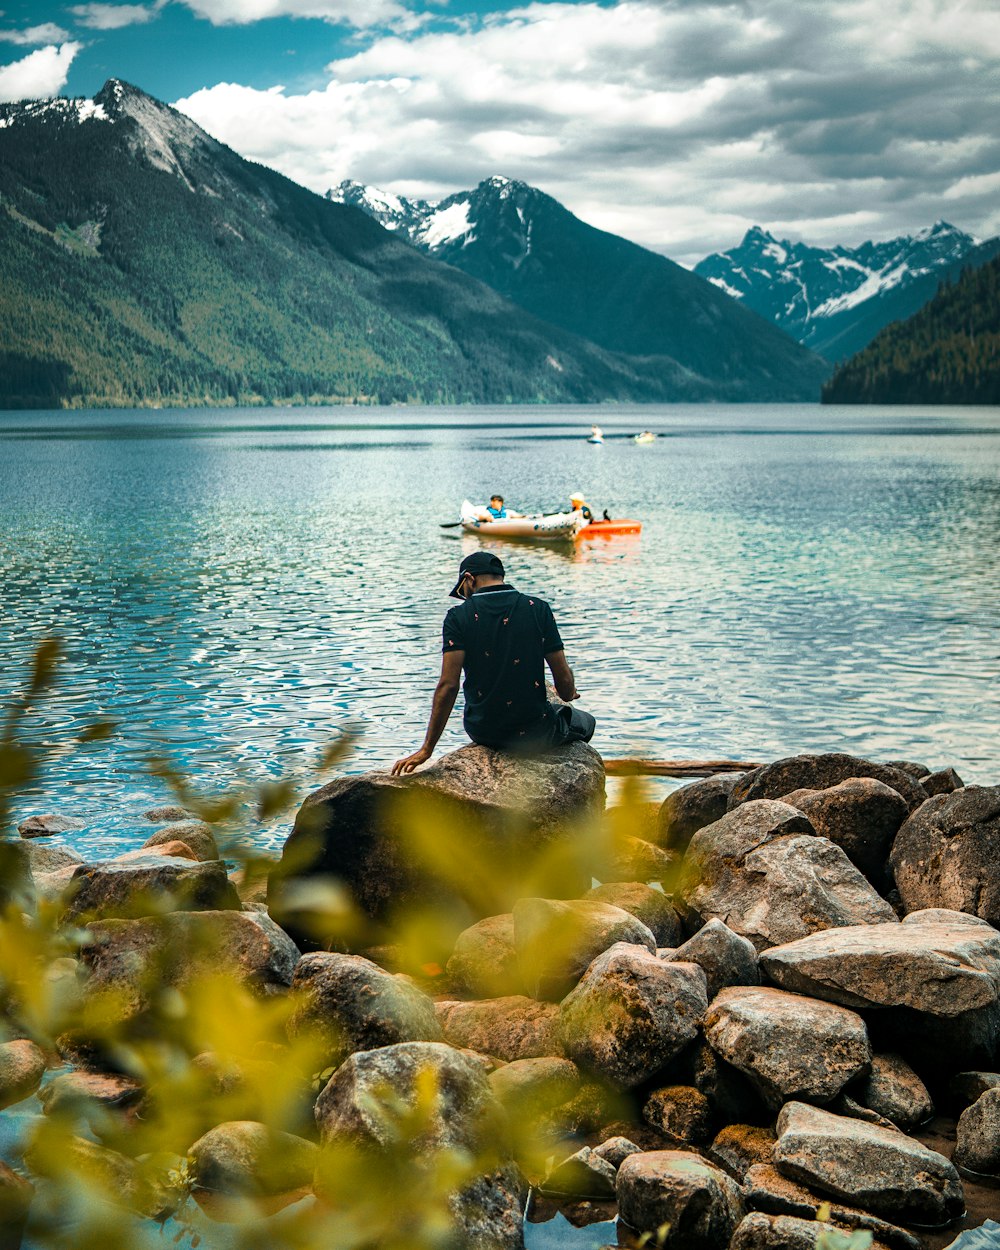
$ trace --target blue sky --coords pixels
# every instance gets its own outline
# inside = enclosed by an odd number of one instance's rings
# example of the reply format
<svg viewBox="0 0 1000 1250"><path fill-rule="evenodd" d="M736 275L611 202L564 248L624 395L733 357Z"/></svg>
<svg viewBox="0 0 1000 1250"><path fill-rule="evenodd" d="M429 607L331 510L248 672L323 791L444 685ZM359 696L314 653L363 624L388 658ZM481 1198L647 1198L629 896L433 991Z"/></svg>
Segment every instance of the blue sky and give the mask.
<svg viewBox="0 0 1000 1250"><path fill-rule="evenodd" d="M1000 233L1000 29L994 0L531 0L518 4L462 0L147 0L135 3L0 0L0 99L95 93L108 77L123 78L184 110L218 139L320 192L347 177L412 196L436 199L497 173L523 179L554 195L582 218L691 264L708 251L732 246L750 224L760 223L781 237L852 244L918 229L942 218L983 237Z"/></svg>

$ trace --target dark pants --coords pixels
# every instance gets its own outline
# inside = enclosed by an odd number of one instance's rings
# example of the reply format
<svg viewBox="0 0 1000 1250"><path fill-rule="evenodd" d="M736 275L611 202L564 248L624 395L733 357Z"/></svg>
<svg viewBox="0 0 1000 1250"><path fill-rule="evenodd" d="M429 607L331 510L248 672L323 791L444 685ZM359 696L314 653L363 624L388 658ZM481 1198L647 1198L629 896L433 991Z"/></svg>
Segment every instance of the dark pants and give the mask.
<svg viewBox="0 0 1000 1250"><path fill-rule="evenodd" d="M554 704L550 702L549 707L553 716L554 724L552 745L557 746L579 741L589 743L595 731L596 721L593 715L570 704Z"/></svg>

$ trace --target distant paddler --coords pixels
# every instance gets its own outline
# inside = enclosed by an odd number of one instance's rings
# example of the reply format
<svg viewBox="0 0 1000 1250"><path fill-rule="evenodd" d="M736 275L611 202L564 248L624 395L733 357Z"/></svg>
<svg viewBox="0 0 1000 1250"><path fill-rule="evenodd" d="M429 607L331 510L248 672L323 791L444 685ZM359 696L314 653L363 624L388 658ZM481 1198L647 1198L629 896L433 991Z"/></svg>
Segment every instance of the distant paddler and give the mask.
<svg viewBox="0 0 1000 1250"><path fill-rule="evenodd" d="M592 444L602 444L604 440L604 436L601 427L594 423L591 427L591 435L587 441Z"/></svg>

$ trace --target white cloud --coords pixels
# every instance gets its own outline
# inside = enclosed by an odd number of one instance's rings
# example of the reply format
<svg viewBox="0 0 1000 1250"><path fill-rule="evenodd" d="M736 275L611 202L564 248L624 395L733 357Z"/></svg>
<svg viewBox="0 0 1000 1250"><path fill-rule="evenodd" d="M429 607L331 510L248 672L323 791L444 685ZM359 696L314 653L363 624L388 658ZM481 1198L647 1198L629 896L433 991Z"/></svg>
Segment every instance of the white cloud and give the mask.
<svg viewBox="0 0 1000 1250"><path fill-rule="evenodd" d="M150 5L97 3L90 3L74 6L69 9L79 24L90 29L105 30L113 30L147 23L157 17L166 0Z"/></svg>
<svg viewBox="0 0 1000 1250"><path fill-rule="evenodd" d="M60 43L68 38L68 33L56 24L50 22L19 30L8 30L0 31L0 42L27 46Z"/></svg>
<svg viewBox="0 0 1000 1250"><path fill-rule="evenodd" d="M38 49L19 61L0 67L0 102L14 102L27 99L47 98L58 94L65 85L70 66L83 45L77 42L66 42L58 46L54 45Z"/></svg>
<svg viewBox="0 0 1000 1250"><path fill-rule="evenodd" d="M995 103L1000 90L1000 32L990 0L955 0L761 0L666 4L658 0L620 0L611 6L554 1L372 37L367 47L330 65L327 87L299 94L220 83L179 102L177 106L235 149L321 192L347 176L408 195L436 198L496 172L524 179L553 194L582 218L688 261L733 242L754 221L819 242L854 242L913 229L947 213L958 225L980 232L996 210L973 181L1000 169ZM217 12L237 8L237 0L196 0ZM307 0L253 0L265 7Z"/></svg>
<svg viewBox="0 0 1000 1250"><path fill-rule="evenodd" d="M399 23L405 28L414 25L404 5L396 0L366 0L363 5L354 0L181 0L197 16L208 19L213 25L241 25L276 17L318 18L359 28L369 28Z"/></svg>

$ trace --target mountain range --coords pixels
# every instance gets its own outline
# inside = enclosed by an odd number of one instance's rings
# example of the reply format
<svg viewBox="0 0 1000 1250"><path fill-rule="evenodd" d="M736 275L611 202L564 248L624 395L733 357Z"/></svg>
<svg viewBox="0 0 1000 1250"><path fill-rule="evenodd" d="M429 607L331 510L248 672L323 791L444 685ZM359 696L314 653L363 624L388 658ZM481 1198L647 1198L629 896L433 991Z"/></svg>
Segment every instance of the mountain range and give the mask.
<svg viewBox="0 0 1000 1250"><path fill-rule="evenodd" d="M821 360L718 289L662 259L650 270L643 250L609 236L613 254L634 263L630 272L591 275L617 288L603 295L620 308L629 292L640 301L632 336L588 335L589 306L570 318L544 315L543 309L582 302L580 275L560 294L557 268L545 301L528 310L475 276L417 250L350 205L333 202L233 153L181 113L114 78L92 99L61 99L0 105L0 406L24 406L295 402L535 402L815 399L828 369ZM649 332L642 351L637 347L642 317L660 312L668 322L690 324L691 350L681 353L681 336ZM684 299L671 308L660 274L681 276ZM547 256L549 227L539 216L531 241ZM516 196L500 198L505 220L518 220ZM573 264L564 242L556 249L561 267ZM555 219L576 220L550 200ZM643 282L655 287L655 299L643 298Z"/></svg>
<svg viewBox="0 0 1000 1250"><path fill-rule="evenodd" d="M927 229L883 242L865 242L859 246L823 248L778 239L757 225L750 229L736 248L710 255L696 265L693 270L830 361L842 360L863 349L885 325L910 317L933 297L942 281L955 280L964 268L979 267L1000 251L1000 238L982 242L941 220Z"/></svg>
<svg viewBox="0 0 1000 1250"><path fill-rule="evenodd" d="M713 284L659 254L584 223L553 198L526 183L493 176L438 203L410 200L347 180L326 193L332 201L357 207L420 251L479 280L536 317L615 352L641 359L668 356L697 377L709 379L728 394L760 399L787 396L796 388L803 398L830 372L823 362L728 295L722 299Z"/></svg>

